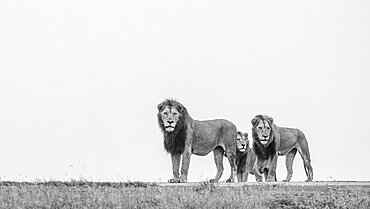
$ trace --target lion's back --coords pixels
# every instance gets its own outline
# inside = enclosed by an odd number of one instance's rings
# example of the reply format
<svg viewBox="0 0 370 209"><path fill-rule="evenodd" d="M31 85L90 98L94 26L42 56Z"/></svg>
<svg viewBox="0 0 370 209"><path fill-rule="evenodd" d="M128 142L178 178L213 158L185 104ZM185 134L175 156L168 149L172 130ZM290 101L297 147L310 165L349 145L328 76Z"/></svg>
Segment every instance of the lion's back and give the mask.
<svg viewBox="0 0 370 209"><path fill-rule="evenodd" d="M280 138L280 147L279 151L282 151L289 150L293 147L299 146L302 142L306 142L306 139L302 131L296 128L278 127Z"/></svg>
<svg viewBox="0 0 370 209"><path fill-rule="evenodd" d="M213 119L215 120L195 121L195 125L196 135L204 135L202 134L212 135L220 137L231 134L236 136L237 130L235 125L231 122L225 119Z"/></svg>
<svg viewBox="0 0 370 209"><path fill-rule="evenodd" d="M298 136L298 132L299 130L295 128L279 127L278 128L280 136L280 138L289 139L293 138L297 138Z"/></svg>

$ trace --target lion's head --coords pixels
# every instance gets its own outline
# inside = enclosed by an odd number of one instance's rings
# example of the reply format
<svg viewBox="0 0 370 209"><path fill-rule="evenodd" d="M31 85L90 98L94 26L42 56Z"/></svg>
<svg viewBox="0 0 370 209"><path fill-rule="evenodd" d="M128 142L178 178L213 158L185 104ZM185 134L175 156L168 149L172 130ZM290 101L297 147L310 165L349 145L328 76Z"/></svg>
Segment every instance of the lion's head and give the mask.
<svg viewBox="0 0 370 209"><path fill-rule="evenodd" d="M273 118L269 117L265 115L257 115L257 116L253 118L251 122L253 127L252 130L253 137L254 141L264 146L268 146L273 140L273 132L272 128Z"/></svg>
<svg viewBox="0 0 370 209"><path fill-rule="evenodd" d="M157 108L158 108L158 115L157 113L158 118L158 122L162 130L169 133L174 131L183 125L184 117L185 114L187 114L186 108L181 104L175 100L171 99L167 99L159 104Z"/></svg>
<svg viewBox="0 0 370 209"><path fill-rule="evenodd" d="M249 145L248 136L248 134L246 133L242 134L244 133L238 131L237 134L237 150L240 152L244 153L247 149Z"/></svg>

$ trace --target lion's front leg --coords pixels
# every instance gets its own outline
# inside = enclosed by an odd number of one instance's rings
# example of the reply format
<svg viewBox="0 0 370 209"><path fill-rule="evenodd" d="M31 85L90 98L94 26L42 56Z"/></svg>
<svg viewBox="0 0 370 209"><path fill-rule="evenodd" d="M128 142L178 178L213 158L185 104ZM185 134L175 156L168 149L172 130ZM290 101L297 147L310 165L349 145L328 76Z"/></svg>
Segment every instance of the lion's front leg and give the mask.
<svg viewBox="0 0 370 209"><path fill-rule="evenodd" d="M243 169L240 167L242 166L237 164L237 172L236 177L237 175L237 180L238 182L242 182L243 180Z"/></svg>
<svg viewBox="0 0 370 209"><path fill-rule="evenodd" d="M247 182L248 178L248 176L249 172L246 168L243 173L242 181L245 182Z"/></svg>
<svg viewBox="0 0 370 209"><path fill-rule="evenodd" d="M273 156L270 162L270 164L267 177L266 180L268 182L274 182L278 181L276 179L276 171L278 155L277 154Z"/></svg>
<svg viewBox="0 0 370 209"><path fill-rule="evenodd" d="M169 179L168 182L171 183L178 183L180 182L179 173L179 167L180 163L181 155L175 155L171 154L172 166L173 174L173 178Z"/></svg>
<svg viewBox="0 0 370 209"><path fill-rule="evenodd" d="M252 167L251 170L248 171L249 173L255 176L255 180L258 182L262 182L262 176L258 171L254 165L253 169Z"/></svg>
<svg viewBox="0 0 370 209"><path fill-rule="evenodd" d="M262 175L257 171L254 172L256 182L262 182L263 180Z"/></svg>
<svg viewBox="0 0 370 209"><path fill-rule="evenodd" d="M186 183L187 181L188 171L190 163L191 153L190 149L185 149L182 155L182 159L181 174L179 181L181 183Z"/></svg>
<svg viewBox="0 0 370 209"><path fill-rule="evenodd" d="M262 176L265 165L265 162L257 157L256 161L253 168L255 177L256 177L256 181L258 182L262 182L263 178ZM266 178L265 179L266 181Z"/></svg>

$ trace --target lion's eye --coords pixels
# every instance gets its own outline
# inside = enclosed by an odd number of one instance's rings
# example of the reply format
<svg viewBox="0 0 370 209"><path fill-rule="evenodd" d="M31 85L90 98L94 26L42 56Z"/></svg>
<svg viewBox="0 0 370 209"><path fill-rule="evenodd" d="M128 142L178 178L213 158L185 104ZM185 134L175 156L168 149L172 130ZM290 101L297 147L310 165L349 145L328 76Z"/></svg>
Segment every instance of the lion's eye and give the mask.
<svg viewBox="0 0 370 209"><path fill-rule="evenodd" d="M164 115L167 116L169 114L166 112L164 112Z"/></svg>
<svg viewBox="0 0 370 209"><path fill-rule="evenodd" d="M267 127L268 131L270 128L271 127Z"/></svg>
<svg viewBox="0 0 370 209"><path fill-rule="evenodd" d="M176 114L178 113L173 113L174 116L178 115Z"/></svg>
<svg viewBox="0 0 370 209"><path fill-rule="evenodd" d="M260 127L258 128L262 130L262 127Z"/></svg>

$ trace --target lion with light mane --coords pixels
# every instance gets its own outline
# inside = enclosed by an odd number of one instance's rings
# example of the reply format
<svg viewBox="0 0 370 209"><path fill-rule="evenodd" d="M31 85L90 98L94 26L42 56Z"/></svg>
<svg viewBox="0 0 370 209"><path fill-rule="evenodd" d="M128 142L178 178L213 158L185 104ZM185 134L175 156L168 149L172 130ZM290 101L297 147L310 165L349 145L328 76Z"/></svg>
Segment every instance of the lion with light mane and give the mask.
<svg viewBox="0 0 370 209"><path fill-rule="evenodd" d="M262 177L255 171L254 167L256 160L256 156L254 152L249 146L248 134L238 131L237 134L237 149L236 156L237 174L237 178L238 182L247 182L248 178L248 174L250 174L255 175L256 181L262 181Z"/></svg>
<svg viewBox="0 0 370 209"><path fill-rule="evenodd" d="M311 164L310 154L306 138L302 131L298 129L279 127L273 123L273 118L263 115L258 115L251 120L252 126L253 149L258 157L255 166L256 170L261 174L263 173L266 181L276 181L276 170L278 155L282 156L286 155L286 163L287 175L284 181L289 182L292 176L293 170L292 171L293 160L298 150L304 162L304 167L307 177L307 181L312 181L313 177L313 170Z"/></svg>
<svg viewBox="0 0 370 209"><path fill-rule="evenodd" d="M188 172L190 160L192 154L204 156L213 151L217 172L215 178L210 180L212 182L218 182L223 172L223 156L226 155L229 161L231 169L231 174L227 182L234 182L236 170L235 158L236 154L236 147L237 131L235 125L229 121L222 119L211 120L203 121L193 120L188 113L186 108L180 103L172 99L167 99L158 105L158 112L157 116L159 125L163 133L164 139L164 149L171 154L173 177L168 181L171 183L180 183L187 182ZM181 158L182 158L181 176L179 172Z"/></svg>

